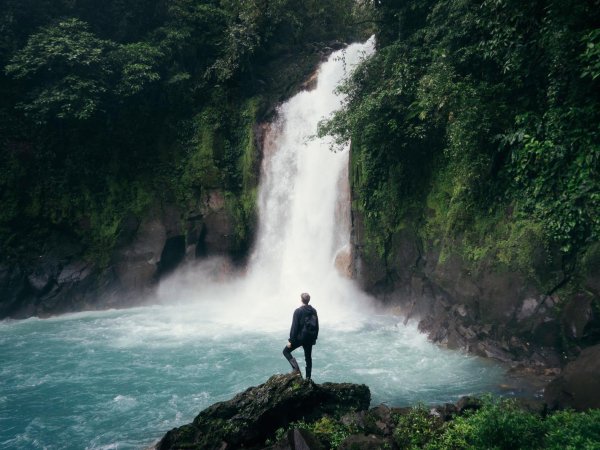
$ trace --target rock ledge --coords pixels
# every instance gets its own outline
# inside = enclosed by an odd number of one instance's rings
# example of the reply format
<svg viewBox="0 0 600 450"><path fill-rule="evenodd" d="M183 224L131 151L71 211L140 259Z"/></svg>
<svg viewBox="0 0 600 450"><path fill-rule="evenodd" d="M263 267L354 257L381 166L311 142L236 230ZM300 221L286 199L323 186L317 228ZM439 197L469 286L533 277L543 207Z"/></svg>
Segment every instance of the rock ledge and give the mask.
<svg viewBox="0 0 600 450"><path fill-rule="evenodd" d="M285 375L274 375L265 383L256 387L251 387L227 401L217 403L202 411L192 423L170 430L156 446L157 450L189 448L208 449L262 448L265 441L274 435L276 430L298 420L315 420L326 415L338 415L356 411L363 411L368 409L370 402L370 391L367 386L348 383L330 383L318 384L303 380L299 375L287 374Z"/></svg>

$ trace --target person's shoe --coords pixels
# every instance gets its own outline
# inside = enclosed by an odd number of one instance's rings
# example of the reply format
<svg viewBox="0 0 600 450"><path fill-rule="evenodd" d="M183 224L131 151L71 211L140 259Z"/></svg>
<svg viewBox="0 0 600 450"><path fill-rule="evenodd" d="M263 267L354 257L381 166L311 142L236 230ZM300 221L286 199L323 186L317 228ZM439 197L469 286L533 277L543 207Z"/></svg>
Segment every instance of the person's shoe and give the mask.
<svg viewBox="0 0 600 450"><path fill-rule="evenodd" d="M293 369L291 373L294 374L302 376L301 373L299 366L295 358L293 358L290 360L289 361Z"/></svg>

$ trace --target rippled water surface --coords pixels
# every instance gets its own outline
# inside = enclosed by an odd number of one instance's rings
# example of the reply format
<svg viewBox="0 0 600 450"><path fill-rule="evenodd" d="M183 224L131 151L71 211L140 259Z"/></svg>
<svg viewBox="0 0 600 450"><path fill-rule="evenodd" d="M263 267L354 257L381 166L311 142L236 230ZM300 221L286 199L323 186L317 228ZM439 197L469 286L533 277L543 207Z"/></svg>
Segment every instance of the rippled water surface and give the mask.
<svg viewBox="0 0 600 450"><path fill-rule="evenodd" d="M272 374L288 372L289 366L281 354L287 335L287 325L265 331L251 332L252 324L244 327L237 323L213 322L202 318L202 308L157 306L127 310L75 314L46 320L33 319L0 323L0 352L2 359L0 378L0 447L5 448L141 448L151 444L171 428L191 421L200 410L215 402L227 399L245 388L262 383ZM488 361L439 348L429 343L412 325L404 326L399 317L373 315L358 323L323 322L321 335L314 351L313 379L318 383L327 381L365 383L371 388L373 404L403 405L418 402L437 403L455 400L463 395L498 389L503 379L503 369ZM295 352L303 369L302 349Z"/></svg>

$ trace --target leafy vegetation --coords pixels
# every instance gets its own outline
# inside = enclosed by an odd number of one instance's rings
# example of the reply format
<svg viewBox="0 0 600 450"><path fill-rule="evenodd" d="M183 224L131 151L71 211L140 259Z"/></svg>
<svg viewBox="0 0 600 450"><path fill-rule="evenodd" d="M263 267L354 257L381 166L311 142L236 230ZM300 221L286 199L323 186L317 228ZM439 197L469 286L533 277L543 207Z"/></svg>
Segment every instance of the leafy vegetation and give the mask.
<svg viewBox="0 0 600 450"><path fill-rule="evenodd" d="M410 410L407 414L399 415L397 421L397 426L394 431L393 436L396 443L400 448L421 448L432 441L435 437L441 424L437 418L431 415L424 405L417 405Z"/></svg>
<svg viewBox="0 0 600 450"><path fill-rule="evenodd" d="M424 445L410 448L445 449L544 449L572 448L593 449L600 448L600 428L598 420L600 411L592 410L586 412L560 411L545 417L520 409L514 400L501 400L488 397L480 409L455 418L435 431L436 435Z"/></svg>
<svg viewBox="0 0 600 450"><path fill-rule="evenodd" d="M418 405L400 413L396 412L392 413L392 440L383 444L384 448L443 450L464 450L563 449L582 449L591 450L600 448L600 410L591 410L584 412L577 412L566 410L543 415L523 409L515 399L501 399L489 395L482 398L480 407L455 415L445 422L423 405ZM267 444L272 444L284 439L289 429L299 428L307 430L313 434L325 448L332 449L340 448L343 441L351 435L382 435L382 429L367 426L363 427L355 424L346 425L339 419L327 416L313 422L300 421L291 424L286 428L280 428ZM367 412L365 418L367 424L371 412Z"/></svg>
<svg viewBox="0 0 600 450"><path fill-rule="evenodd" d="M360 68L341 90L348 95L345 108L320 126L320 134L333 134L339 142L352 141L352 182L356 198L355 208L363 213L365 224L365 257L384 258L390 265L394 258L393 236L407 226L418 230L424 244L440 248L441 262L451 253L458 254L475 269L485 262L540 278L533 247L543 250L545 259L572 272L579 257L600 235L600 111L598 59L600 4L596 1L537 1L525 3L509 0L434 0L398 2L382 0L375 2L378 52Z"/></svg>
<svg viewBox="0 0 600 450"><path fill-rule="evenodd" d="M423 448L432 450L453 449L551 449L568 448L595 449L600 448L600 410L591 410L586 412L560 411L544 416L522 409L514 399L501 399L488 396L483 398L482 406L476 410L470 410L443 424L439 418L431 415L423 406L413 407L407 414L399 415L394 433L395 441L400 448L413 449Z"/></svg>
<svg viewBox="0 0 600 450"><path fill-rule="evenodd" d="M345 439L351 435L359 432L360 430L357 426L351 425L346 425L335 419L329 416L325 416L314 422L299 421L291 423L287 428L281 428L276 431L273 442L277 442L285 438L288 430L297 428L307 430L313 434L326 449L337 449Z"/></svg>
<svg viewBox="0 0 600 450"><path fill-rule="evenodd" d="M254 124L269 114L276 102L289 95L319 60L318 51L333 41L355 37L353 0L336 0L297 2L289 0L153 0L138 2L105 1L100 6L89 2L5 1L0 14L0 96L0 198L4 207L0 213L0 238L4 259L39 254L47 237L58 230L78 236L90 258L106 263L127 216L141 214L151 205L177 202L189 211L208 189L221 189L239 220L237 232L241 250L250 238L256 182L256 152Z"/></svg>

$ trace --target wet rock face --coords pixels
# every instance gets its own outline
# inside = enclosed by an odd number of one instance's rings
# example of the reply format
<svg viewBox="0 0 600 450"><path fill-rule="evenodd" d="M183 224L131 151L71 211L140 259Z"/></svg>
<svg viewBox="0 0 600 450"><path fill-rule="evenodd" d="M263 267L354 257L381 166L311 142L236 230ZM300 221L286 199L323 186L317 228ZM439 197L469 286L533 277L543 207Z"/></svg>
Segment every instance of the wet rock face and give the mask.
<svg viewBox="0 0 600 450"><path fill-rule="evenodd" d="M167 238L167 230L162 220L158 217L150 217L142 222L132 242L118 249L114 257L116 274L122 286L127 290L133 291L142 289L148 285L155 275L157 270L157 266Z"/></svg>
<svg viewBox="0 0 600 450"><path fill-rule="evenodd" d="M385 257L364 253L365 244L362 240L365 233L363 219L359 211L353 212L353 229L352 242L355 258L356 276L363 289L374 295L400 315L419 321L419 329L428 334L431 340L449 348L464 348L479 355L518 364L540 375L553 374L564 364L562 353L572 348L588 346L600 342L600 288L600 245L586 256L583 274L586 291L563 298L556 294L548 294L552 289L548 286L558 286L565 281L565 273L555 257L549 262L544 258L534 262L538 276L546 281L546 289L521 272L495 269L492 261L480 264L476 273L470 270L471 265L456 252L440 257L440 243L421 241L421 237L409 226L390 236L390 245ZM446 247L453 247L447 241Z"/></svg>
<svg viewBox="0 0 600 450"><path fill-rule="evenodd" d="M573 408L577 410L585 410L591 408L600 408L600 344L584 349L577 358L566 366L562 374L550 383L546 388L544 394L544 399L551 409Z"/></svg>
<svg viewBox="0 0 600 450"><path fill-rule="evenodd" d="M98 287L105 287L105 278L93 276L94 269L93 265L81 259L82 249L75 237L56 231L47 239L45 249L39 249L39 255L29 255L29 262L17 262L0 264L0 319L8 317L19 319L34 316L44 317L54 314L84 309L92 302L92 292Z"/></svg>
<svg viewBox="0 0 600 450"><path fill-rule="evenodd" d="M230 400L214 404L200 413L192 423L169 431L155 447L160 450L183 448L217 449L224 448L262 448L266 439L273 436L276 430L300 419L315 420L327 414L366 410L370 402L370 392L368 386L345 383L326 383L319 385L305 381L297 375L273 375L265 384L250 388Z"/></svg>
<svg viewBox="0 0 600 450"><path fill-rule="evenodd" d="M353 259L350 247L343 247L335 256L334 265L338 273L342 276L351 280L353 272Z"/></svg>
<svg viewBox="0 0 600 450"><path fill-rule="evenodd" d="M185 213L171 205L155 205L147 210L144 217L127 216L122 222L115 249L108 267L98 267L85 259L84 250L75 237L57 233L40 254L27 263L0 266L0 317L24 318L32 316L46 317L51 315L75 311L131 306L139 302L140 295L153 286L158 280L172 272L184 261L211 255L231 257L236 244L234 240L235 219L225 204L225 196L219 191L213 191L198 201L198 209Z"/></svg>
<svg viewBox="0 0 600 450"><path fill-rule="evenodd" d="M196 209L189 212L186 219L187 225L186 238L187 244L186 253L189 258L203 258L208 256L225 255L232 257L238 257L235 253L239 246L236 235L236 227L239 225L227 204L224 192L217 190L213 190L206 193L199 201Z"/></svg>

